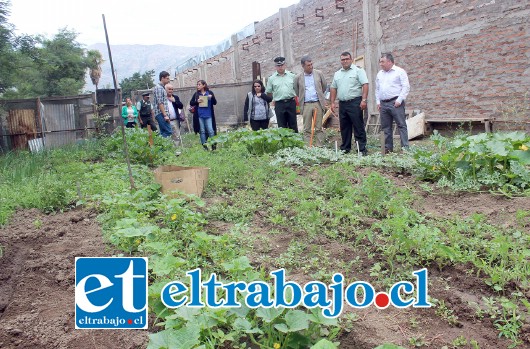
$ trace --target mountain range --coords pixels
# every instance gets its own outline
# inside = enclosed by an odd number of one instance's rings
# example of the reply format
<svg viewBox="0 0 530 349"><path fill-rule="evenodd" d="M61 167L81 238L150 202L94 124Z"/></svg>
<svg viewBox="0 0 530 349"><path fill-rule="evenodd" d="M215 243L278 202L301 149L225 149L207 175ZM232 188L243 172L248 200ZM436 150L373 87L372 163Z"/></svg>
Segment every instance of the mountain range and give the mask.
<svg viewBox="0 0 530 349"><path fill-rule="evenodd" d="M163 70L168 71L173 77L175 74L175 68L186 60L199 54L204 48L202 47L190 47L163 45L111 45L111 52L114 68L117 78L117 85L122 80L130 77L136 72L143 73L149 70L155 70L154 82L158 82L158 73ZM107 45L103 43L98 43L86 47L90 50L96 50L100 51L103 57L104 61L102 65L102 74L97 88L113 88L113 82ZM94 92L95 88L87 74L86 84L85 89Z"/></svg>

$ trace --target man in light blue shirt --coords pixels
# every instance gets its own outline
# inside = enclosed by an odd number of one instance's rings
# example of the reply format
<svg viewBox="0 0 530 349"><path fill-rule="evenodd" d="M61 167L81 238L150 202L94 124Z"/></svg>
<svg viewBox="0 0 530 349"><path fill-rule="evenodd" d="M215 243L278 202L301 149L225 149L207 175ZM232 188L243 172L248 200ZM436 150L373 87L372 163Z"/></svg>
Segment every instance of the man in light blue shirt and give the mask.
<svg viewBox="0 0 530 349"><path fill-rule="evenodd" d="M277 72L270 76L267 82L266 93L273 98L275 106L275 112L277 119L278 127L285 128L291 128L294 132L298 133L296 110L294 83L295 74L286 70L284 57L276 57L274 60Z"/></svg>
<svg viewBox="0 0 530 349"><path fill-rule="evenodd" d="M353 62L350 52L343 52L340 57L342 68L335 73L330 91L330 101L332 113L335 111L334 99L339 98L339 118L342 141L340 149L347 153L351 152L352 142L352 128L358 147L358 152L365 156L367 155L366 144L367 140L363 117L363 112L367 106L367 98L369 87L368 81L365 70L352 64Z"/></svg>
<svg viewBox="0 0 530 349"><path fill-rule="evenodd" d="M376 79L376 90L375 94L377 106L380 113L381 126L383 130L385 142L385 153L393 152L393 130L392 125L395 120L399 132L402 150L409 147L408 134L405 115L405 100L410 90L410 86L407 74L405 70L395 65L393 56L389 53L384 53L380 59L379 63L382 69L378 73Z"/></svg>

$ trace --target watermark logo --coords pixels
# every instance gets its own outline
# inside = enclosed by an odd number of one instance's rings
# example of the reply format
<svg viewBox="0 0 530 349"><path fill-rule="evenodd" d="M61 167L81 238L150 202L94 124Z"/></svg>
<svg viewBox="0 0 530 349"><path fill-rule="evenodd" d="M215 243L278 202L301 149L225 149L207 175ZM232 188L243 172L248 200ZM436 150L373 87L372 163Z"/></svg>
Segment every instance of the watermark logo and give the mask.
<svg viewBox="0 0 530 349"><path fill-rule="evenodd" d="M343 312L345 302L351 307L359 309L374 306L379 309L384 309L390 306L397 308L428 308L432 306L428 299L428 273L426 268L412 272L415 282L403 281L397 282L391 286L387 292L376 292L375 288L368 282L358 281L345 285L345 277L340 273L334 274L329 285L319 281L312 281L302 285L292 281L286 281L285 269L279 269L271 272L273 286L263 281L255 281L248 283L242 281L226 283L219 282L215 273L210 274L208 281L202 281L202 274L199 268L186 273L190 280L189 286L180 281L168 282L161 291L161 300L166 307L173 309L183 306L192 307L229 308L242 306L238 292L243 296L243 301L248 308L268 308L277 307L294 308L298 306L309 308L321 308L323 317L336 318Z"/></svg>
<svg viewBox="0 0 530 349"><path fill-rule="evenodd" d="M77 257L75 263L75 329L147 329L147 299L148 295L147 258Z"/></svg>

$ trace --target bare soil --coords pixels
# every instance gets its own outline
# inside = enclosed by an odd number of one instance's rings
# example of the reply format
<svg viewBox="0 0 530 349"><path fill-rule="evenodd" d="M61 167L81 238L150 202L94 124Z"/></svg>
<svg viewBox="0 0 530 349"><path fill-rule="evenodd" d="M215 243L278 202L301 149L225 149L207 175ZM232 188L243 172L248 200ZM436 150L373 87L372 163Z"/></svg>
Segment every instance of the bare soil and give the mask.
<svg viewBox="0 0 530 349"><path fill-rule="evenodd" d="M0 242L3 252L0 262L0 348L146 348L148 340L148 331L134 330L74 330L74 257L91 256L110 256L116 253L104 241L94 212L78 209L64 213L46 215L36 210L18 211L7 227L0 229ZM445 268L441 271L429 268L429 294L438 299L442 299L458 318L457 323L452 325L435 313L435 309L379 310L373 307L356 313L356 319L351 331L340 336L341 348L370 349L388 341L409 348L419 347L411 344L411 337L429 348L453 347L451 343L459 336L476 340L482 349L507 349L511 342L499 337L491 319L479 319L474 316L475 311L467 302L494 295L480 277L466 272L466 266ZM530 210L530 198L506 198L485 193L477 194L449 194L418 191L422 199L415 204L422 213L437 216L455 216L466 217L476 213L484 214L490 223L500 226L510 227L516 224L515 211ZM286 251L290 241L301 237L288 231L270 234L274 227L262 220L257 213L253 224L254 244L250 257L256 264L266 256L276 258ZM326 237L319 237L315 243L333 259L348 261L360 256L363 263L351 271L360 279L369 280L369 270L376 260ZM398 185L413 187L417 185L411 177L387 174ZM305 283L312 279L301 270L293 270L288 273L290 279ZM223 222L209 222L211 233L227 232L231 225ZM518 348L530 348L530 325L527 321L523 328L524 344ZM206 201L224 200L216 197ZM459 348L473 348L469 345Z"/></svg>
<svg viewBox="0 0 530 349"><path fill-rule="evenodd" d="M0 230L0 245L3 249L3 256L0 260L0 348L117 348L146 348L148 340L148 331L142 330L75 330L74 315L74 290L75 280L74 267L75 257L92 256L112 256L113 252L103 241L101 229L96 221L96 214L85 210L78 210L52 215L45 215L37 210L18 211L8 226Z"/></svg>

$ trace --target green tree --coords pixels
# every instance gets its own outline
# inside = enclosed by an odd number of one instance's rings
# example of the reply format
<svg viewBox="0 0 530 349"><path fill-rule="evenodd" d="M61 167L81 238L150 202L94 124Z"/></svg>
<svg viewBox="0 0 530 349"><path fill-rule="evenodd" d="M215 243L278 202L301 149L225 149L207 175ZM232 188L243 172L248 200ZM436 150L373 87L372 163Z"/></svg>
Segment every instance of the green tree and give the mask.
<svg viewBox="0 0 530 349"><path fill-rule="evenodd" d="M155 72L154 70L149 70L142 74L139 72L135 72L131 77L121 80L120 85L122 92L122 96L125 98L131 96L132 91L149 89L154 86L154 80L153 80Z"/></svg>
<svg viewBox="0 0 530 349"><path fill-rule="evenodd" d="M16 76L16 60L15 53L12 41L13 39L12 34L12 25L8 24L7 17L9 14L10 0L0 0L0 96L9 88L12 87Z"/></svg>
<svg viewBox="0 0 530 349"><path fill-rule="evenodd" d="M41 76L45 83L42 93L47 96L74 95L79 94L85 83L85 73L88 66L83 47L76 40L77 34L64 28L50 40L47 39L41 40L42 48L39 60L43 63L40 67Z"/></svg>
<svg viewBox="0 0 530 349"><path fill-rule="evenodd" d="M4 89L3 98L22 98L52 96L76 95L80 93L85 84L85 72L92 67L97 67L97 62L102 61L99 51L86 50L76 40L78 34L63 27L51 40L40 35L33 36L26 35L13 39L14 56L11 62L14 66L13 71L17 72L12 79L12 83Z"/></svg>

